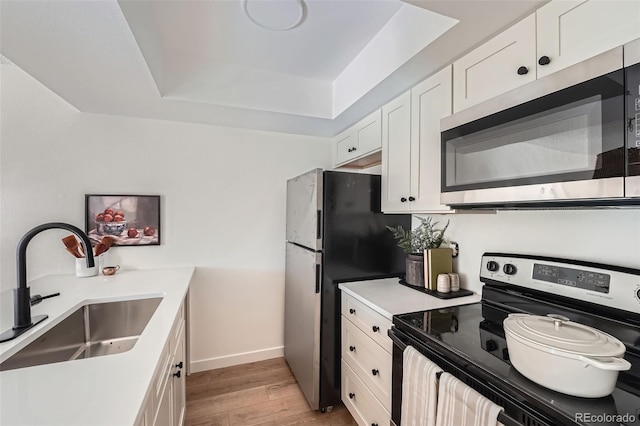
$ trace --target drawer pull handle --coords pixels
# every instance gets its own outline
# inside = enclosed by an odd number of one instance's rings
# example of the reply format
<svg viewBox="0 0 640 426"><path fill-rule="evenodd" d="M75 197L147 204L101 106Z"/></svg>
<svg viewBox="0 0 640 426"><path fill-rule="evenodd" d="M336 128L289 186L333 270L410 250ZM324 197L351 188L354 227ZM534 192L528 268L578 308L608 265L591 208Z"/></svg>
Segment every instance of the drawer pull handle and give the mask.
<svg viewBox="0 0 640 426"><path fill-rule="evenodd" d="M520 75L526 75L528 72L528 68L524 66L522 66L517 69L517 74Z"/></svg>
<svg viewBox="0 0 640 426"><path fill-rule="evenodd" d="M355 394L353 393L349 393L348 395L350 399L354 399L355 398Z"/></svg>
<svg viewBox="0 0 640 426"><path fill-rule="evenodd" d="M355 314L356 311L354 310L356 309L350 308L349 311L350 314Z"/></svg>
<svg viewBox="0 0 640 426"><path fill-rule="evenodd" d="M349 350L352 352L354 352L356 349L356 347L354 346L349 346Z"/></svg>
<svg viewBox="0 0 640 426"><path fill-rule="evenodd" d="M551 60L547 55L540 57L538 61L538 64L542 66L548 65L551 61Z"/></svg>
<svg viewBox="0 0 640 426"><path fill-rule="evenodd" d="M378 424L376 423L372 423L371 426L378 426Z"/></svg>
<svg viewBox="0 0 640 426"><path fill-rule="evenodd" d="M381 329L379 327L374 325L372 328L373 332L377 332Z"/></svg>
<svg viewBox="0 0 640 426"><path fill-rule="evenodd" d="M408 198L408 201L412 202L415 201L415 197L411 196Z"/></svg>
<svg viewBox="0 0 640 426"><path fill-rule="evenodd" d="M182 369L183 367L183 362L181 361L180 363L176 364L175 365L176 368Z"/></svg>
<svg viewBox="0 0 640 426"><path fill-rule="evenodd" d="M180 378L181 376L181 372L180 370L178 371L172 375L175 377Z"/></svg>
<svg viewBox="0 0 640 426"><path fill-rule="evenodd" d="M377 369L372 369L372 374L375 376L379 374L379 370Z"/></svg>

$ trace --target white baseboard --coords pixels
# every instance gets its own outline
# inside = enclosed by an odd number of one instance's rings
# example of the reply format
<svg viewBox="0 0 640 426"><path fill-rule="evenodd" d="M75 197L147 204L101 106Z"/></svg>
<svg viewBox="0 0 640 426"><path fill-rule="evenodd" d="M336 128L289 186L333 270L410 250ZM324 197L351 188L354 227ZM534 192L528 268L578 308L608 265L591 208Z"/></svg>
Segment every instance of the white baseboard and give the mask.
<svg viewBox="0 0 640 426"><path fill-rule="evenodd" d="M284 356L284 346L242 353L207 359L191 361L189 372L193 373L232 366L275 358L282 357Z"/></svg>

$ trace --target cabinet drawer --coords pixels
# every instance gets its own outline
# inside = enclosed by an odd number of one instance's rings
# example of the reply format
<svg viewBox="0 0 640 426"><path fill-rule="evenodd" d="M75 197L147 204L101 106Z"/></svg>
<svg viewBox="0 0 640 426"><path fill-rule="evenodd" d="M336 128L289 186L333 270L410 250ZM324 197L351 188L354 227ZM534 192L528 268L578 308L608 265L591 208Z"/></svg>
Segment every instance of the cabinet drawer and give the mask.
<svg viewBox="0 0 640 426"><path fill-rule="evenodd" d="M351 321L367 335L381 346L391 355L393 348L393 344L391 340L388 336L388 330L391 328L392 322L371 308L354 298L343 292L342 295L342 315Z"/></svg>
<svg viewBox="0 0 640 426"><path fill-rule="evenodd" d="M343 402L358 424L362 426L367 425L386 426L390 424L391 418L389 413L366 387L344 360L342 362L342 378L341 397Z"/></svg>
<svg viewBox="0 0 640 426"><path fill-rule="evenodd" d="M383 405L388 410L390 410L391 404L391 383L392 355L385 351L382 347L372 340L348 320L343 320L342 325L342 358L358 376L361 380Z"/></svg>

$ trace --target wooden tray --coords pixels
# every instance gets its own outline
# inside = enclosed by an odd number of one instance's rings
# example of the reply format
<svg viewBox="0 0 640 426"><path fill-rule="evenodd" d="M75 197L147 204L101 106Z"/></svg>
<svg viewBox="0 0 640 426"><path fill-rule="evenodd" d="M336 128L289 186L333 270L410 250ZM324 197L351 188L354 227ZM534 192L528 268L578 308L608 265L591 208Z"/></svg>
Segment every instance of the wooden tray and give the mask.
<svg viewBox="0 0 640 426"><path fill-rule="evenodd" d="M450 299L472 295L474 294L474 292L466 289L461 289L455 292L443 293L425 288L423 287L419 287L408 284L404 279L405 278L400 278L399 281L400 284L415 290L428 294L428 295L442 299Z"/></svg>

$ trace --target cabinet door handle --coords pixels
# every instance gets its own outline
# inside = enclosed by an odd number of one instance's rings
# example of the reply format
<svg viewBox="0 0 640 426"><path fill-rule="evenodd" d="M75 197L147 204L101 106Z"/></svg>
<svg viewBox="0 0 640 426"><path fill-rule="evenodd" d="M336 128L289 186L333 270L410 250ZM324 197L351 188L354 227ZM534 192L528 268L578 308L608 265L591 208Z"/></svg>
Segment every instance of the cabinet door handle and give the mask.
<svg viewBox="0 0 640 426"><path fill-rule="evenodd" d="M181 376L181 372L180 370L178 371L172 375L175 377L180 378Z"/></svg>
<svg viewBox="0 0 640 426"><path fill-rule="evenodd" d="M355 314L356 311L354 310L356 309L350 308L349 311L350 314Z"/></svg>
<svg viewBox="0 0 640 426"><path fill-rule="evenodd" d="M538 63L538 64L542 66L547 65L551 62L550 58L547 56L543 56L539 58Z"/></svg>
<svg viewBox="0 0 640 426"><path fill-rule="evenodd" d="M355 152L357 149L356 147L353 147L352 150L353 151Z"/></svg>
<svg viewBox="0 0 640 426"><path fill-rule="evenodd" d="M411 202L415 201L415 198L412 196L411 196L407 199Z"/></svg>
<svg viewBox="0 0 640 426"><path fill-rule="evenodd" d="M182 369L183 367L183 362L181 361L180 363L176 364L175 365L176 368Z"/></svg>
<svg viewBox="0 0 640 426"><path fill-rule="evenodd" d="M349 350L352 352L354 352L356 349L356 347L354 346L349 346Z"/></svg>
<svg viewBox="0 0 640 426"><path fill-rule="evenodd" d="M405 202L408 200L404 197L403 197L399 200L404 203Z"/></svg>
<svg viewBox="0 0 640 426"><path fill-rule="evenodd" d="M349 148L348 151L349 153L352 152L352 148Z"/></svg>
<svg viewBox="0 0 640 426"><path fill-rule="evenodd" d="M349 393L348 395L350 399L354 399L355 398L355 394L353 393Z"/></svg>
<svg viewBox="0 0 640 426"><path fill-rule="evenodd" d="M373 332L378 332L380 330L379 327L374 325L372 328Z"/></svg>
<svg viewBox="0 0 640 426"><path fill-rule="evenodd" d="M528 68L524 66L522 66L518 68L517 73L519 75L526 75L528 72Z"/></svg>
<svg viewBox="0 0 640 426"><path fill-rule="evenodd" d="M378 424L376 423L372 423L371 426L378 426Z"/></svg>
<svg viewBox="0 0 640 426"><path fill-rule="evenodd" d="M375 376L379 374L379 370L377 369L372 369L372 374Z"/></svg>

